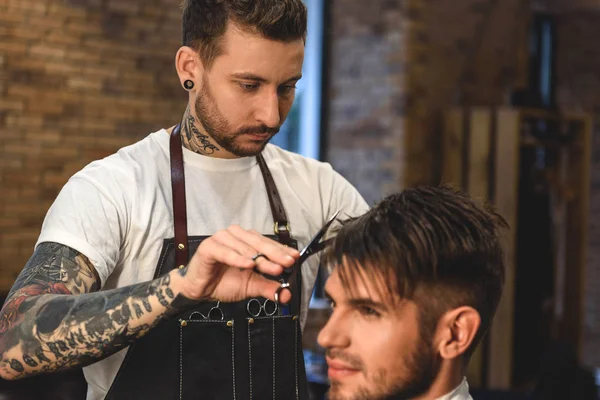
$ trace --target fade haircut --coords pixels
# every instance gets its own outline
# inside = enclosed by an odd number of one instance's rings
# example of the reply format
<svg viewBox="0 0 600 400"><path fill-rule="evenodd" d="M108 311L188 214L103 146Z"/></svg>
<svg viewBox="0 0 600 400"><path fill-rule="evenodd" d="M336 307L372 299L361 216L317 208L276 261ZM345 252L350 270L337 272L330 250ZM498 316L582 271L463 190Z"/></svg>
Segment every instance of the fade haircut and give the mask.
<svg viewBox="0 0 600 400"><path fill-rule="evenodd" d="M183 13L182 18L182 41L184 46L188 46L197 51L206 68L210 69L214 61L222 52L223 37L230 22L249 33L256 34L268 39L285 42L289 42L300 39L305 41L307 28L307 9L301 0L184 0L182 4Z"/></svg>
<svg viewBox="0 0 600 400"><path fill-rule="evenodd" d="M324 263L336 268L342 284L352 295L356 290L358 282L366 280L374 282L388 281L380 294L389 298L414 300L419 309L419 324L423 335L431 340L441 316L448 311L461 306L470 306L477 310L481 319L481 325L471 346L465 354L467 361L489 327L499 303L504 282L504 259L500 233L508 227L505 220L488 204L478 202L463 192L449 186L433 187L424 186L410 189L388 196L363 216L346 221L324 255Z"/></svg>

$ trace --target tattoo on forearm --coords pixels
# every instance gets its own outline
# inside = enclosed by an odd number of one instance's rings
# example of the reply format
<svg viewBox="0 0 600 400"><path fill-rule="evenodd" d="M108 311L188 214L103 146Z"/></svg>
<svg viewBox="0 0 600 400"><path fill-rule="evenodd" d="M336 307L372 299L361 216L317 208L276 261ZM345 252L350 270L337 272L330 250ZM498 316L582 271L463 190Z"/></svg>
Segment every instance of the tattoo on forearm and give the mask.
<svg viewBox="0 0 600 400"><path fill-rule="evenodd" d="M161 320L197 303L174 293L170 286L170 274L153 281L108 291L89 293L98 290L100 282L92 265L86 257L67 247L50 243L41 243L16 282L0 314L0 369L7 375L23 376L40 372L53 371L79 365L85 366L108 356L129 345L132 341L146 333Z"/></svg>
<svg viewBox="0 0 600 400"><path fill-rule="evenodd" d="M209 136L199 131L195 124L196 120L190 112L189 105L183 117L182 136L185 147L194 152L205 155L210 155L220 150L220 149L211 142Z"/></svg>

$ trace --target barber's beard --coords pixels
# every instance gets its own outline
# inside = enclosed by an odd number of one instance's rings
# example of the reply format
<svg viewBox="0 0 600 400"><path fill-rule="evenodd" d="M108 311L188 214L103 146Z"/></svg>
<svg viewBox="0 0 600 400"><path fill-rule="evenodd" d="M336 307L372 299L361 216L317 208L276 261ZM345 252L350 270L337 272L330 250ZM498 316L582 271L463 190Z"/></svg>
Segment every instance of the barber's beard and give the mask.
<svg viewBox="0 0 600 400"><path fill-rule="evenodd" d="M430 345L431 341L425 338L421 338L417 347L405 361L406 369L402 376L390 377L390 371L381 370L373 373L371 377L367 374L369 385L360 387L353 393L347 397L337 392L339 383L332 382L328 400L408 400L423 394L429 390L440 370L440 360L435 354Z"/></svg>
<svg viewBox="0 0 600 400"><path fill-rule="evenodd" d="M195 111L198 121L202 126L206 132L221 148L238 157L246 157L258 155L263 150L270 140L280 130L277 128L270 128L264 125L252 126L244 127L236 131L233 130L224 115L220 112L212 95L207 81L205 80L195 103ZM240 143L240 136L247 133L270 133L269 138L257 144L257 146L245 146Z"/></svg>

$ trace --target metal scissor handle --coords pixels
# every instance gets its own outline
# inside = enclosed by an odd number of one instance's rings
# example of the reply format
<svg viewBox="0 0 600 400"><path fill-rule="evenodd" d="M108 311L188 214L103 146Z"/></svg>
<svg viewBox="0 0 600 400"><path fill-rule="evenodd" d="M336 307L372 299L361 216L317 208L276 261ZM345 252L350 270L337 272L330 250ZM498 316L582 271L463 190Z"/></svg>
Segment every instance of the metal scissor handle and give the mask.
<svg viewBox="0 0 600 400"><path fill-rule="evenodd" d="M278 310L278 305L274 302L268 299L267 299L261 304L259 300L255 298L248 300L247 307L247 311L250 316L255 317L259 317L264 310L265 316L272 316L276 314Z"/></svg>
<svg viewBox="0 0 600 400"><path fill-rule="evenodd" d="M205 315L198 311L196 311L190 314L189 319L191 320L194 315L197 314L204 320L218 320L223 321L224 319L224 314L221 308L220 307L220 301L217 301L217 304L210 309L207 315Z"/></svg>

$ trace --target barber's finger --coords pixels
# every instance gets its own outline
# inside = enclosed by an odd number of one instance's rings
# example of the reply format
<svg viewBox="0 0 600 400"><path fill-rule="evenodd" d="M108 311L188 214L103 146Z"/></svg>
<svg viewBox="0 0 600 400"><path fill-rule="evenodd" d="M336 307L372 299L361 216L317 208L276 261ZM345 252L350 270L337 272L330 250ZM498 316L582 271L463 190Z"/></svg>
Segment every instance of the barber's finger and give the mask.
<svg viewBox="0 0 600 400"><path fill-rule="evenodd" d="M218 232L214 234L211 238L216 241L223 245L228 247L237 252L241 255L245 257L252 258L257 252L255 249L245 242L239 239L233 235L226 229Z"/></svg>
<svg viewBox="0 0 600 400"><path fill-rule="evenodd" d="M201 262L205 264L211 264L215 262L234 267L246 269L253 268L255 265L251 258L244 256L238 252L214 239L215 238L210 238L203 241L198 248L197 252L194 255L193 260L197 258Z"/></svg>
<svg viewBox="0 0 600 400"><path fill-rule="evenodd" d="M295 259L299 257L299 251L292 247L287 246L280 243L268 237L253 229L249 229L251 230L247 230L247 232L253 235L258 239L263 240L266 242L275 244L285 252L290 255Z"/></svg>
<svg viewBox="0 0 600 400"><path fill-rule="evenodd" d="M259 232L253 229L250 229L246 231L258 237L263 238L272 241L283 247L284 251L288 253L290 255L295 258L299 258L299 251L296 249L292 247L287 246L280 243L265 236Z"/></svg>
<svg viewBox="0 0 600 400"><path fill-rule="evenodd" d="M256 232L247 231L238 226L232 226L227 229L232 235L245 242L262 254L265 254L270 261L283 266L288 267L294 264L295 260L300 256L297 250L285 246Z"/></svg>
<svg viewBox="0 0 600 400"><path fill-rule="evenodd" d="M245 242L232 235L227 229L216 233L212 238L212 239L221 244L232 249L234 251L245 257L250 258L259 271L263 273L275 276L282 273L284 267L269 260L267 256L259 252Z"/></svg>
<svg viewBox="0 0 600 400"><path fill-rule="evenodd" d="M252 274L248 283L246 296L251 297L263 297L275 301L275 294L281 286L281 282L274 281L266 278L258 274ZM291 300L291 292L287 288L279 291L278 302L285 304Z"/></svg>

